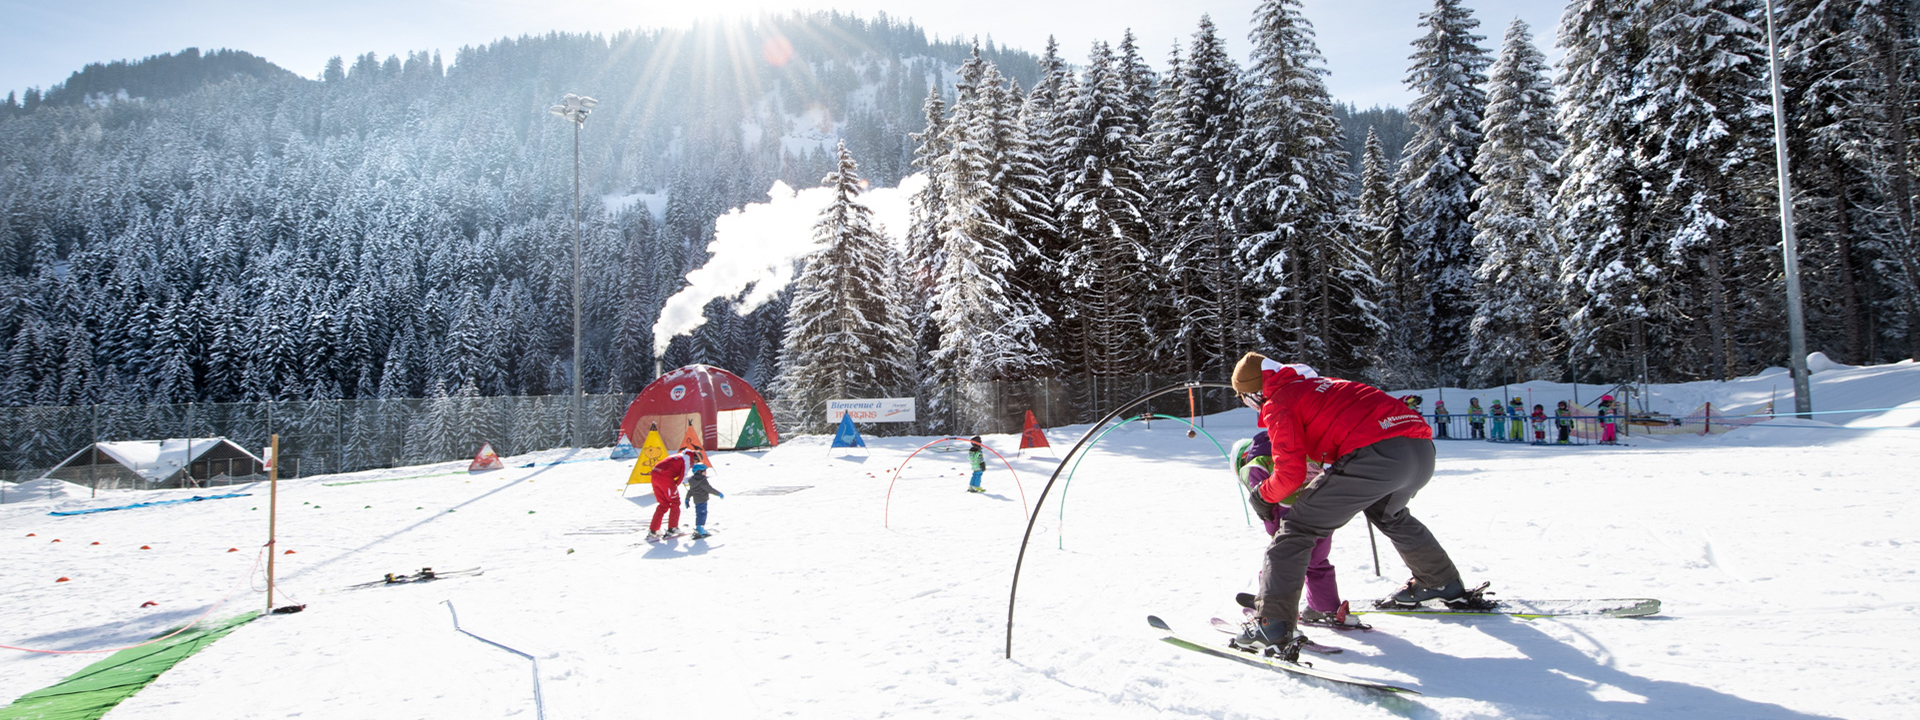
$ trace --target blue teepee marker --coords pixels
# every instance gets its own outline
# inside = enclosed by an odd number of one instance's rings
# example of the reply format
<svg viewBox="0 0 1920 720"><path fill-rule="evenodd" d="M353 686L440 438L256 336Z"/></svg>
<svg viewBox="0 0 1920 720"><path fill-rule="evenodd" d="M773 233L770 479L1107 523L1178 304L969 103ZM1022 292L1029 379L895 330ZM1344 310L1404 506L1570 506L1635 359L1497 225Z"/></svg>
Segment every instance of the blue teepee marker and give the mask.
<svg viewBox="0 0 1920 720"><path fill-rule="evenodd" d="M850 448L855 447L866 448L864 440L855 427L849 412L844 412L829 449L845 447Z"/></svg>

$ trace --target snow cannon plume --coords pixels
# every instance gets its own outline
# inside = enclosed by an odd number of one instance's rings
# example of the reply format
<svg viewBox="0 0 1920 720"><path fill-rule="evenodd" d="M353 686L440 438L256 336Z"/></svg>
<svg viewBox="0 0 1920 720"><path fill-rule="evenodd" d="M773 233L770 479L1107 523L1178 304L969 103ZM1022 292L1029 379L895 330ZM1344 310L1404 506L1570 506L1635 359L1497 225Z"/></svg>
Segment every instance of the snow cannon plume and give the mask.
<svg viewBox="0 0 1920 720"><path fill-rule="evenodd" d="M748 204L716 219L714 239L708 249L714 255L705 265L686 274L687 285L667 300L653 329L655 356L662 354L674 337L690 334L705 323L704 307L712 300L744 294L734 311L740 315L749 314L783 290L794 278L795 263L814 249L813 226L832 199L832 187L822 187L796 191L777 180L769 191L770 202ZM910 200L925 184L924 175L916 174L903 179L898 187L873 189L862 194L858 200L873 211L876 223L898 245L908 223Z"/></svg>

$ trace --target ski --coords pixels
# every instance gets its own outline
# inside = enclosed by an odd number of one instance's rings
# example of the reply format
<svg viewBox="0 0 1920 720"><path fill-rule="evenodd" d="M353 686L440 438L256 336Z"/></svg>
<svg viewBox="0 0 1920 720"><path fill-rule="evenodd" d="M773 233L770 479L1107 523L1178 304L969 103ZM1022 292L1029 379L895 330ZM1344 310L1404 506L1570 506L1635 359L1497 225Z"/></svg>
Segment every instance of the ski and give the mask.
<svg viewBox="0 0 1920 720"><path fill-rule="evenodd" d="M355 589L379 586L424 582L462 576L482 574L483 570L479 567L447 571L436 571L428 566L415 573L389 573L382 579L348 586L347 589Z"/></svg>
<svg viewBox="0 0 1920 720"><path fill-rule="evenodd" d="M1364 612L1399 615L1498 615L1527 619L1575 616L1638 617L1656 614L1660 611L1660 600L1649 598L1578 599L1554 600L1501 600L1491 597L1494 593L1486 589L1491 583L1483 583L1456 599L1440 601L1432 600L1412 605L1404 605L1385 599L1376 601L1374 610Z"/></svg>
<svg viewBox="0 0 1920 720"><path fill-rule="evenodd" d="M1391 604L1370 610L1354 610L1353 614L1424 616L1452 616L1497 615L1528 619L1589 616L1598 617L1642 617L1658 614L1661 610L1661 601L1653 598L1615 598L1607 599L1487 600L1491 605L1477 605L1421 604L1410 608Z"/></svg>
<svg viewBox="0 0 1920 720"><path fill-rule="evenodd" d="M1172 629L1160 617L1149 615L1148 620L1150 626L1168 633L1162 640L1175 646L1230 660L1326 681L1385 692L1418 695L1419 691L1411 689L1354 677L1335 672L1318 669L1306 664L1285 661L1207 644L1188 639L1173 633Z"/></svg>
<svg viewBox="0 0 1920 720"><path fill-rule="evenodd" d="M1343 648L1316 643L1309 641L1301 646L1303 650L1323 655L1331 655L1343 652ZM1237 636L1241 629L1240 625L1219 617L1213 617L1211 621L1212 626L1221 632Z"/></svg>
<svg viewBox="0 0 1920 720"><path fill-rule="evenodd" d="M1373 610L1352 610L1350 614L1401 615L1415 616L1432 615L1499 615L1526 619L1583 616L1624 617L1640 617L1657 614L1661 611L1661 600L1649 598L1515 600L1511 599L1495 600L1486 589L1488 584L1483 584L1458 601L1432 601L1412 606L1401 606L1384 600L1376 601ZM1235 599L1242 607L1251 608L1255 598L1249 593L1239 593Z"/></svg>

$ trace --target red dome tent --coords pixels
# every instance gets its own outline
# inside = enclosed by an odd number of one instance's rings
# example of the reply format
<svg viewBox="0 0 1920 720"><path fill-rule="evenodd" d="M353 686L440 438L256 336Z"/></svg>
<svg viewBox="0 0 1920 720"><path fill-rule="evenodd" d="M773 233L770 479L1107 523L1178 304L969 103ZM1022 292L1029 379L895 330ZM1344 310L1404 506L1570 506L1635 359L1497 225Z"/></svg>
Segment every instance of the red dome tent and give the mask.
<svg viewBox="0 0 1920 720"><path fill-rule="evenodd" d="M631 403L620 424L620 429L630 438L644 438L650 429L657 429L662 439L671 442L685 436L686 428L698 424L704 450L726 450L778 445L778 438L770 409L757 391L744 380L729 371L697 363L670 371L648 385Z"/></svg>

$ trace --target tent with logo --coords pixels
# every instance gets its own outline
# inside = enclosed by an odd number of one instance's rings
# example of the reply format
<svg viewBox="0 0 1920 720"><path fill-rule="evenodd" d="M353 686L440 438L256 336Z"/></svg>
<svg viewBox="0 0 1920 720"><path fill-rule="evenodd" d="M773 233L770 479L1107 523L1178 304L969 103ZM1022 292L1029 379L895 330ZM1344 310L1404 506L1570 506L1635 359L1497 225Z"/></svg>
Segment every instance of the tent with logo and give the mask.
<svg viewBox="0 0 1920 720"><path fill-rule="evenodd" d="M223 437L208 438L97 442L73 454L42 476L100 489L151 489L200 487L250 481L264 472L264 461L245 449Z"/></svg>
<svg viewBox="0 0 1920 720"><path fill-rule="evenodd" d="M713 366L697 364L678 368L663 375L644 388L630 404L619 429L629 437L644 437L650 429L655 429L663 440L679 439L682 446L689 444L689 436L699 438L701 450L735 450L778 445L779 440L770 408L755 388L735 374Z"/></svg>

